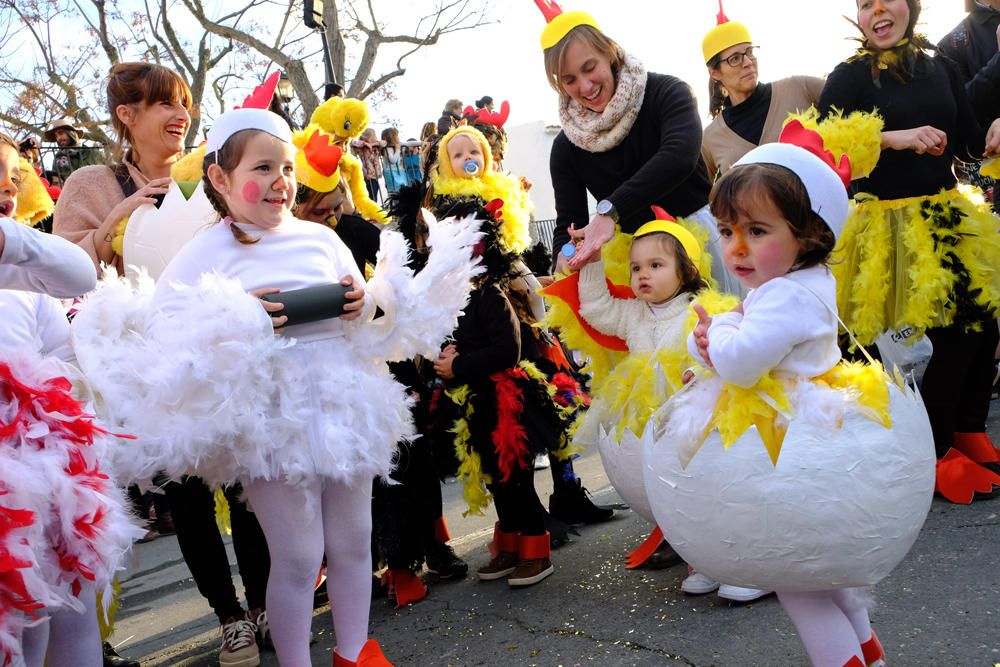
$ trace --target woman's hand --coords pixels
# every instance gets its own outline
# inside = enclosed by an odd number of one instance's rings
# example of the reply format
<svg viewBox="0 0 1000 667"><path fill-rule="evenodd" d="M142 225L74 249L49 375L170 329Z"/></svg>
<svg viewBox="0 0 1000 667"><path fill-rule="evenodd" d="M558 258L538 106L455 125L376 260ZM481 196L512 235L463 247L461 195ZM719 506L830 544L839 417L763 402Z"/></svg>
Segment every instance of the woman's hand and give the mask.
<svg viewBox="0 0 1000 667"><path fill-rule="evenodd" d="M986 136L986 143L984 156L988 158L995 158L1000 156L1000 117L992 122Z"/></svg>
<svg viewBox="0 0 1000 667"><path fill-rule="evenodd" d="M139 189L132 195L126 198L115 206L108 215L106 219L116 224L121 220L128 217L141 205L155 203L154 195L162 195L166 193L172 179L166 176L165 178L154 179Z"/></svg>
<svg viewBox="0 0 1000 667"><path fill-rule="evenodd" d="M948 142L946 133L932 126L924 126L905 130L887 131L882 133L882 149L888 148L896 150L912 150L920 155L926 153L936 156L943 154Z"/></svg>
<svg viewBox="0 0 1000 667"><path fill-rule="evenodd" d="M712 322L712 317L708 315L704 307L699 304L695 304L692 306L698 317L698 322L694 329L693 333L698 351L705 363L709 368L713 367L709 354L709 347L708 330Z"/></svg>
<svg viewBox="0 0 1000 667"><path fill-rule="evenodd" d="M454 378L453 367L453 361L458 356L457 349L454 344L449 344L440 352L439 356L434 362L433 366L437 375L443 379L449 380Z"/></svg>
<svg viewBox="0 0 1000 667"><path fill-rule="evenodd" d="M346 293L344 297L348 300L344 307L344 313L338 317L343 320L348 321L353 320L360 316L364 303L365 291L361 286ZM341 279L341 284L348 287L353 286L354 280L352 276L348 275Z"/></svg>
<svg viewBox="0 0 1000 667"><path fill-rule="evenodd" d="M582 231L583 241L577 248L576 254L568 263L569 269L578 270L591 261L599 257L602 246L614 237L615 223L611 217L597 214L593 217L590 222Z"/></svg>
<svg viewBox="0 0 1000 667"><path fill-rule="evenodd" d="M265 295L279 293L281 289L270 287L258 288L250 291L249 294L259 300L265 311L269 314L283 310L284 304L277 302L266 301L260 298ZM271 315L272 325L277 333L287 321L288 317L284 315L278 316Z"/></svg>

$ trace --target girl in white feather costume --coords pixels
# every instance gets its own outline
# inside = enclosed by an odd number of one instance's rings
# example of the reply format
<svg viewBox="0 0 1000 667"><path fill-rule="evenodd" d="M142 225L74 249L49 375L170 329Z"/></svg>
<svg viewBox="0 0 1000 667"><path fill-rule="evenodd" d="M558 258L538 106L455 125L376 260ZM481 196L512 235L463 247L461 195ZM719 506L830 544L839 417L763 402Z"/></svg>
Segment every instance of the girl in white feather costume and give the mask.
<svg viewBox="0 0 1000 667"><path fill-rule="evenodd" d="M162 469L172 476L195 474L216 486L240 480L268 540L272 563L267 594L270 628L281 665L308 665L313 583L325 550L328 562L328 584L338 643L334 664L388 665L373 639L366 641L370 595L371 482L390 471L396 442L414 437L407 395L390 375L385 362L436 353L466 303L470 278L476 273L470 250L479 237L476 220L430 225L430 261L416 277L406 266L408 248L399 233L384 232L376 272L367 287L350 253L331 229L291 217L295 191L294 150L285 121L265 110L241 109L222 115L209 133L205 162L205 189L224 221L191 240L170 263L153 290L141 282L137 299L129 286L110 279L87 301L74 324L81 359L105 406L117 422L140 436L140 449L117 462L138 480ZM272 314L282 306L257 300L260 295L337 282L353 286L344 316L282 328L286 317ZM109 354L120 362L114 365L98 363ZM376 305L384 314L372 320Z"/></svg>
<svg viewBox="0 0 1000 667"><path fill-rule="evenodd" d="M93 288L96 279L88 255L71 243L33 230L9 217L0 217L0 488L0 664L98 667L104 661L95 605L98 590L110 601L110 584L135 539L143 532L132 522L122 493L97 464L110 438L93 421L75 395L71 382L80 379L70 345L69 327L63 307L54 297L73 297ZM5 212L21 219L17 198L19 188L32 192L30 180L38 177L17 168L17 154L11 141L0 134L0 204Z"/></svg>

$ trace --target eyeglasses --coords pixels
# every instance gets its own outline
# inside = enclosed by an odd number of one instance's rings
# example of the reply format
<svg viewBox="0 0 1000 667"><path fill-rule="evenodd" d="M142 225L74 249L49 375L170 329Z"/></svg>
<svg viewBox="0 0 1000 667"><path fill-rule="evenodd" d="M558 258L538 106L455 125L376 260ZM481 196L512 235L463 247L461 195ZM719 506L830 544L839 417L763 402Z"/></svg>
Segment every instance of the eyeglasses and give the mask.
<svg viewBox="0 0 1000 667"><path fill-rule="evenodd" d="M756 60L755 50L760 48L758 46L752 45L742 52L736 52L721 60L725 62L731 67L736 68L742 66L745 58Z"/></svg>

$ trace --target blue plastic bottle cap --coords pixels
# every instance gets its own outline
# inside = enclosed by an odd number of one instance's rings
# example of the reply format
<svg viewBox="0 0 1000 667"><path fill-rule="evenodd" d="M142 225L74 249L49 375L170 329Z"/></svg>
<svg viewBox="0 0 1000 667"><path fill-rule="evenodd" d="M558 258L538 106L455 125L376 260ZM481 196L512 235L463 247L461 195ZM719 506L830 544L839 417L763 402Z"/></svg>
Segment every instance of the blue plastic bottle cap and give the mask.
<svg viewBox="0 0 1000 667"><path fill-rule="evenodd" d="M473 175L478 174L480 168L477 162L473 160L469 160L464 163L463 168L466 174Z"/></svg>
<svg viewBox="0 0 1000 667"><path fill-rule="evenodd" d="M567 242L561 247L560 252L561 255L566 258L572 258L575 254L576 248L575 244L571 242Z"/></svg>

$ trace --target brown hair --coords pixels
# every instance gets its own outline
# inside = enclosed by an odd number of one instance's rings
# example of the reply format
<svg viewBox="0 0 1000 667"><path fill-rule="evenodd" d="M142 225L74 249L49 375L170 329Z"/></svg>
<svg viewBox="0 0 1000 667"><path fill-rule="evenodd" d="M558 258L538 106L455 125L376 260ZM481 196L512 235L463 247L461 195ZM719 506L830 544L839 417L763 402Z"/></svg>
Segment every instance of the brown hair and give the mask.
<svg viewBox="0 0 1000 667"><path fill-rule="evenodd" d="M110 72L106 89L107 101L112 124L119 141L115 149L115 159L119 162L123 160L127 151L135 152L130 131L123 121L119 119L116 110L118 106L141 104L150 105L162 102L179 102L190 112L192 101L191 91L183 79L173 70L156 64L140 62L131 62L115 64Z"/></svg>
<svg viewBox="0 0 1000 667"><path fill-rule="evenodd" d="M609 59L614 80L617 86L618 75L625 61L625 52L623 48L599 30L589 25L580 25L571 30L555 45L544 51L544 65L547 79L551 87L564 99L568 97L562 86L560 79L561 70L564 64L565 52L569 44L575 39L579 39L586 45Z"/></svg>
<svg viewBox="0 0 1000 667"><path fill-rule="evenodd" d="M381 139L389 146L396 147L400 147L400 142L398 130L394 126L383 130L381 134Z"/></svg>
<svg viewBox="0 0 1000 667"><path fill-rule="evenodd" d="M665 232L656 232L633 239L633 244L647 238L657 241L662 249L673 253L680 283L677 294L690 292L694 293L709 287L708 283L701 275L697 266L691 259L680 240L674 236Z"/></svg>
<svg viewBox="0 0 1000 667"><path fill-rule="evenodd" d="M319 202L332 192L338 191L344 196L348 195L344 180L342 177L332 190L324 192L318 191L302 184L297 185L295 204L293 209L293 213L297 218L304 219L306 214L316 207ZM330 215L323 223L330 227L335 228L338 221L334 215Z"/></svg>
<svg viewBox="0 0 1000 667"><path fill-rule="evenodd" d="M713 187L709 197L711 212L718 219L724 221L734 221L742 217L749 217L748 210L766 200L770 202L788 222L794 237L800 241L801 247L794 269L802 269L826 263L836 243L834 233L825 222L812 210L810 198L803 183L791 170L779 165L758 163L739 166L728 171Z"/></svg>
<svg viewBox="0 0 1000 667"><path fill-rule="evenodd" d="M714 119L723 111L725 101L727 96L724 87L720 81L710 76L709 79L709 114L710 118ZM708 68L718 71L721 65L721 52L710 59L707 64Z"/></svg>
<svg viewBox="0 0 1000 667"><path fill-rule="evenodd" d="M436 135L436 123L429 121L424 123L420 135L420 140L425 141L432 136Z"/></svg>
<svg viewBox="0 0 1000 667"><path fill-rule="evenodd" d="M0 132L0 145L7 145L13 148L18 154L20 150L18 144L8 135L6 133Z"/></svg>
<svg viewBox="0 0 1000 667"><path fill-rule="evenodd" d="M210 165L217 165L224 173L229 174L235 169L241 160L246 147L249 142L261 130L242 130L231 135L217 151L205 155L203 163L203 188L206 196L221 219L228 217L230 213L222 195L215 187L208 175ZM236 240L243 244L252 244L257 242L261 239L252 237L234 223L229 225L231 232Z"/></svg>
<svg viewBox="0 0 1000 667"><path fill-rule="evenodd" d="M485 137L490 147L493 158L496 163L502 161L507 151L508 142L508 138L504 129L495 125L477 122L472 125L474 129L479 130Z"/></svg>

